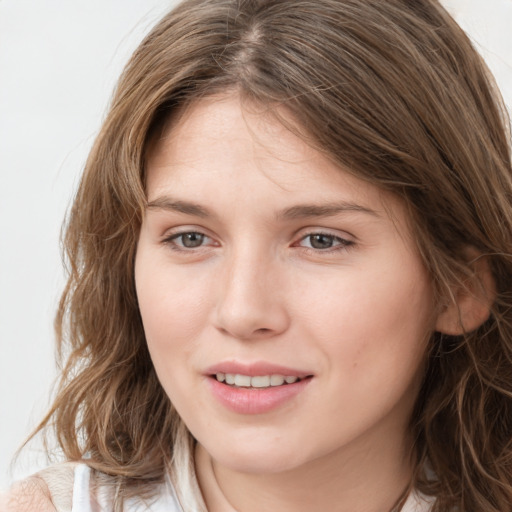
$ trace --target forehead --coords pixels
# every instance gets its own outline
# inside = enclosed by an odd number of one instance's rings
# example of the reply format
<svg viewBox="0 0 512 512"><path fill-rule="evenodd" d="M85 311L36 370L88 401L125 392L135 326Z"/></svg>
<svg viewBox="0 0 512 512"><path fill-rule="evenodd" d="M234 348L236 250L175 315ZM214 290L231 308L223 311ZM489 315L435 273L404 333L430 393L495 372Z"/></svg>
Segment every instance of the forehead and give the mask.
<svg viewBox="0 0 512 512"><path fill-rule="evenodd" d="M167 166L172 160L177 164L186 158L190 163L214 156L213 163L218 159L221 149L228 149L222 157L239 157L265 159L274 157L290 164L299 164L312 159L318 160L321 154L308 145L303 139L294 134L279 121L275 113L279 111L279 119L283 119L291 125L298 127L292 115L282 107L274 108L243 100L238 94L234 93L219 94L196 100L177 110L165 124L158 140L153 140L148 152L150 167L157 167L162 164ZM250 148L251 152L240 155L239 150L246 150Z"/></svg>
<svg viewBox="0 0 512 512"><path fill-rule="evenodd" d="M386 215L404 217L398 200L376 186L356 177L353 173L310 145L296 133L302 131L291 114L282 108L278 115L298 130L294 133L277 118L269 107L241 101L237 94L224 94L201 99L191 103L168 122L158 140L154 141L148 152L147 165L147 188L148 202L171 191L173 196L180 193L193 194L194 198L210 202L236 199L250 206L259 193L266 207L286 207L298 202L307 203L332 203L337 201L354 202Z"/></svg>

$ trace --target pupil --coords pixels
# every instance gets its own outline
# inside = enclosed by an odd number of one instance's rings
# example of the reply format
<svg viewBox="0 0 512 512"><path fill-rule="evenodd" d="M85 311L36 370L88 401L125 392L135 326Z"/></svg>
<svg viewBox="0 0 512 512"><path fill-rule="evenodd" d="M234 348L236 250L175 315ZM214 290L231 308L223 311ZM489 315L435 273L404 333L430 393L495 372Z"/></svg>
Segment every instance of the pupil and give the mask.
<svg viewBox="0 0 512 512"><path fill-rule="evenodd" d="M184 235L183 234L182 241L184 246L188 248L192 248L200 246L202 244L204 237L204 235L197 233L188 233Z"/></svg>
<svg viewBox="0 0 512 512"><path fill-rule="evenodd" d="M322 249L331 248L333 245L333 237L328 235L325 235L320 234L316 235L311 235L310 238L310 242L312 247L316 249Z"/></svg>

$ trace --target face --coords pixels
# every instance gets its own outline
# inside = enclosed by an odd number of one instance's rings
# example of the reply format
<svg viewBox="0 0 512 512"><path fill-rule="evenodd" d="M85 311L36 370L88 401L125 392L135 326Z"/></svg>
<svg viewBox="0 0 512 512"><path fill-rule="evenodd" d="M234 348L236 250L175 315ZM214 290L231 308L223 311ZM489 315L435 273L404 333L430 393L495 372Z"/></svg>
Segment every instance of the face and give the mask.
<svg viewBox="0 0 512 512"><path fill-rule="evenodd" d="M161 384L192 434L217 463L236 470L254 472L286 471L322 458L349 456L359 450L375 453L404 442L408 421L418 389L426 342L433 326L431 285L408 230L404 210L396 200L343 170L256 108L242 107L237 96L219 96L198 101L179 118L152 148L147 164L148 206L140 233L135 268L136 288L149 350Z"/></svg>

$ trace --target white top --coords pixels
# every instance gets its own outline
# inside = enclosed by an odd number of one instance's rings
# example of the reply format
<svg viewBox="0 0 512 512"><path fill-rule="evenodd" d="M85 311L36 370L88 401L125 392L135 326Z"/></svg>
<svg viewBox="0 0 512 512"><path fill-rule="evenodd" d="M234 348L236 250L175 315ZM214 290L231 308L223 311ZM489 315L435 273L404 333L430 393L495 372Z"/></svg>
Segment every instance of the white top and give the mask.
<svg viewBox="0 0 512 512"><path fill-rule="evenodd" d="M146 502L140 499L131 498L126 501L124 508L125 512L183 512L175 493L171 483L167 478L164 483L160 484L160 488L156 495L155 499L150 502ZM91 474L91 470L86 464L79 464L75 467L74 474L74 480L71 512L98 512L96 504L91 503L90 478ZM110 511L111 509L109 496L100 492L96 496L101 511Z"/></svg>
<svg viewBox="0 0 512 512"><path fill-rule="evenodd" d="M401 512L428 512L432 509L435 499L432 497L421 495L417 492L413 492L409 497L403 507Z"/></svg>
<svg viewBox="0 0 512 512"><path fill-rule="evenodd" d="M64 497L62 492L63 472L59 478L53 467L49 469L47 474L43 476L53 496L57 512L108 512L112 511L111 500L111 495L100 491L96 493L91 492L90 483L92 470L85 464L76 464L71 473L68 468L68 475L73 476L72 495L62 500L54 498ZM185 512L179 504L175 491L168 477L165 482L161 484L154 500L147 502L137 497L125 501L124 512ZM413 492L400 512L430 512L434 499L423 496Z"/></svg>

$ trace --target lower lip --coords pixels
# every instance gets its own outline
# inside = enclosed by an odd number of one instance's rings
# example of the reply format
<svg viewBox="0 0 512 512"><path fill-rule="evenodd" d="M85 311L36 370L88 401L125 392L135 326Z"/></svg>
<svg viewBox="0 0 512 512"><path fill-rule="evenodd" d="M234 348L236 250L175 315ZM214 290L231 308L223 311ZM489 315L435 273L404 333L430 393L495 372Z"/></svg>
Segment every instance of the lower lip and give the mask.
<svg viewBox="0 0 512 512"><path fill-rule="evenodd" d="M309 384L311 377L303 379L292 384L288 384L265 388L252 388L234 387L217 381L214 377L209 377L208 382L211 390L216 399L225 407L234 412L241 414L260 414L268 412L278 408L291 400L304 389Z"/></svg>

